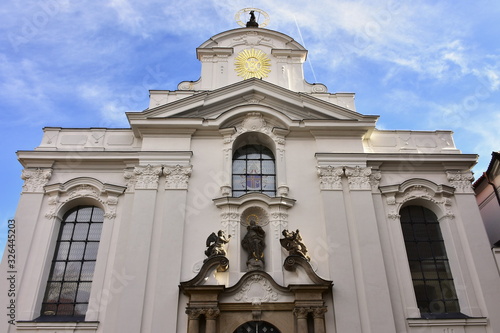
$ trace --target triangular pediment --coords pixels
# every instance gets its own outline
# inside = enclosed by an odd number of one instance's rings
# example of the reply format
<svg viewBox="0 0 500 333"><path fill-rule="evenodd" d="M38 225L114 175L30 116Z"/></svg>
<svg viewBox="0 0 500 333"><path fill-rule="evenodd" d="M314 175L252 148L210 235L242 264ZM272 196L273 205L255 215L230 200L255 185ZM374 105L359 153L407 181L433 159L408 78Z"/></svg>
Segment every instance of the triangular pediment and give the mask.
<svg viewBox="0 0 500 333"><path fill-rule="evenodd" d="M245 108L251 105L269 109L282 114L292 121L311 120L342 120L361 121L376 116L366 116L342 106L323 100L305 93L298 93L258 79L250 79L212 91L198 92L190 96L138 113L128 113L129 119L201 118L206 119L216 119L238 107Z"/></svg>

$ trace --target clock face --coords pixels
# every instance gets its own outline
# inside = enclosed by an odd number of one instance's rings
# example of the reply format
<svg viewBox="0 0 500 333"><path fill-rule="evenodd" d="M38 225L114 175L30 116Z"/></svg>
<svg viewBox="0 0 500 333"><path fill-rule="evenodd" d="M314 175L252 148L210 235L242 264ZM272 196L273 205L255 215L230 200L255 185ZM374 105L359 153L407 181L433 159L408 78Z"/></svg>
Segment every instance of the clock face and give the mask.
<svg viewBox="0 0 500 333"><path fill-rule="evenodd" d="M260 79L267 76L271 72L270 67L270 60L265 53L259 50L253 49L245 49L238 54L235 60L235 69L238 76L243 77L243 79L256 78Z"/></svg>

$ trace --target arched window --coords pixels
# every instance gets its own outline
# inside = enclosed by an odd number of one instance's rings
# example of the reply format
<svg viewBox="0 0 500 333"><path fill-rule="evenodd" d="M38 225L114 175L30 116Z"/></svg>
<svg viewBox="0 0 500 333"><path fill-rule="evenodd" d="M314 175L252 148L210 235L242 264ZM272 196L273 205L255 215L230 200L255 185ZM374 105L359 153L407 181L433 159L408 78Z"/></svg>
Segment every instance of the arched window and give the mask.
<svg viewBox="0 0 500 333"><path fill-rule="evenodd" d="M273 153L267 147L260 145L246 145L236 150L233 156L232 173L232 188L234 197L238 197L247 193L258 192L266 194L270 196L275 196L276 192L276 184L275 161Z"/></svg>
<svg viewBox="0 0 500 333"><path fill-rule="evenodd" d="M81 206L68 211L65 215L61 224L46 290L41 312L41 316L76 317L84 317L88 307L91 285L93 277L103 222L103 212L100 208L89 206Z"/></svg>
<svg viewBox="0 0 500 333"><path fill-rule="evenodd" d="M280 332L276 327L269 323L262 321L251 321L253 322L248 322L242 325L235 330L234 333L280 333Z"/></svg>
<svg viewBox="0 0 500 333"><path fill-rule="evenodd" d="M460 309L444 243L437 217L433 212L426 208L421 206L406 206L400 210L402 229L418 307L423 317L432 316L437 317L444 316L451 313L459 313Z"/></svg>

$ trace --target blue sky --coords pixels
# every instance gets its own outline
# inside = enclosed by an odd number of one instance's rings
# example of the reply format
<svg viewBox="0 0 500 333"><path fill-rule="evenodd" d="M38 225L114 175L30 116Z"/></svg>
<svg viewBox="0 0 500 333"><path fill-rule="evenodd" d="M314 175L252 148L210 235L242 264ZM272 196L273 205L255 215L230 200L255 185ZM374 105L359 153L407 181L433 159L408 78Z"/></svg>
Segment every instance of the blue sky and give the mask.
<svg viewBox="0 0 500 333"><path fill-rule="evenodd" d="M331 92L355 92L358 113L381 115L378 125L379 129L453 130L456 146L465 153L480 154L479 164L474 168L477 177L486 169L492 150L500 150L500 1L417 1L407 2L392 0L348 1L342 0L232 1L216 0L191 1L113 0L109 1L29 0L7 0L0 8L0 88L1 149L0 253L5 244L7 220L14 217L23 182L20 178L22 168L15 156L16 150L31 150L40 144L43 127L129 127L124 112L143 110L148 106L148 89L175 90L179 81L199 79L200 69L194 49L214 34L238 27L233 17L238 10L248 7L261 8L272 17L268 28L290 35L310 50L305 68L307 81L325 83Z"/></svg>

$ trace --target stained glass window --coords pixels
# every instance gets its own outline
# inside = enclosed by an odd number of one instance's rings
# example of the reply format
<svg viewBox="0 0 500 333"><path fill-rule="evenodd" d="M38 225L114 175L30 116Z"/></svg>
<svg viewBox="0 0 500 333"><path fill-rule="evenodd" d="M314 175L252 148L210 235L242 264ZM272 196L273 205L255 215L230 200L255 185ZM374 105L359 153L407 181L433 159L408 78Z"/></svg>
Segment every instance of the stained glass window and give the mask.
<svg viewBox="0 0 500 333"><path fill-rule="evenodd" d="M447 255L438 220L435 214L427 208L420 206L408 206L401 209L400 213L401 217L401 222L406 249L412 277L417 304L424 318L427 314L447 314L460 312L459 304L448 260Z"/></svg>
<svg viewBox="0 0 500 333"><path fill-rule="evenodd" d="M238 149L233 155L232 178L233 197L238 197L244 194L252 192L258 192L266 194L270 196L275 196L276 181L275 162L274 156L270 149L261 145L247 145Z"/></svg>
<svg viewBox="0 0 500 333"><path fill-rule="evenodd" d="M47 285L41 312L41 316L74 317L84 317L87 310L90 296L90 290L96 261L103 221L103 211L97 207L81 206L71 210L65 215L61 224L50 274Z"/></svg>

